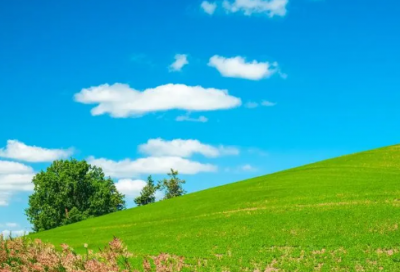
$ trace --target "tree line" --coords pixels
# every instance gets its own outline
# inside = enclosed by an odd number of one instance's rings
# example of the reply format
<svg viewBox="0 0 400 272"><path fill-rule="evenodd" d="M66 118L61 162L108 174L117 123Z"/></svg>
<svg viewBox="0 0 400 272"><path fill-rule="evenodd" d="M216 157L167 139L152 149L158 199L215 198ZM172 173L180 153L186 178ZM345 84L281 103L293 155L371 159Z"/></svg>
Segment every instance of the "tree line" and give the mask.
<svg viewBox="0 0 400 272"><path fill-rule="evenodd" d="M110 177L106 177L103 171L100 167L92 166L84 160L80 161L73 159L68 160L59 160L55 161L45 170L35 175L32 181L34 186L34 192L29 198L29 205L25 212L29 220L33 226L33 231L38 232L81 221L87 219L107 214L125 209L126 205L124 198L125 196L118 191L113 181ZM164 192L164 199L168 199L180 196L186 193L182 185L186 182L178 177L178 171L171 169L168 177L156 183L151 176L148 177L146 186L141 191L139 196L133 200L139 206L147 205L156 201L156 192L160 190Z"/></svg>

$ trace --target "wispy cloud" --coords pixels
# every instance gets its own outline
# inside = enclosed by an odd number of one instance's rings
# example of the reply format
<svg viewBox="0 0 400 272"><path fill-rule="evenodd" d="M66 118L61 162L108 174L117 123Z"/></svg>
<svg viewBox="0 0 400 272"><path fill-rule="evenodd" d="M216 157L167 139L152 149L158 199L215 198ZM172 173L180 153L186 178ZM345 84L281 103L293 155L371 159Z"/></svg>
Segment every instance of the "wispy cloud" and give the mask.
<svg viewBox="0 0 400 272"><path fill-rule="evenodd" d="M223 3L223 8L228 12L234 13L241 12L245 15L249 16L257 13L261 14L265 14L270 17L279 16L285 16L287 12L287 8L288 0L237 0L231 1L225 0Z"/></svg>
<svg viewBox="0 0 400 272"><path fill-rule="evenodd" d="M265 151L261 149L252 147L253 148L249 148L248 147L247 152L250 154L254 155L263 156L263 157L268 155L269 154Z"/></svg>
<svg viewBox="0 0 400 272"><path fill-rule="evenodd" d="M201 8L202 8L204 12L210 15L214 14L215 11L217 7L217 4L215 2L213 3L207 1L203 1L201 4Z"/></svg>
<svg viewBox="0 0 400 272"><path fill-rule="evenodd" d="M248 101L244 106L247 108L252 109L254 109L260 106L265 107L271 107L276 105L276 103L265 100L264 100L260 103L252 101Z"/></svg>
<svg viewBox="0 0 400 272"><path fill-rule="evenodd" d="M234 167L227 167L223 170L226 172L236 173L253 172L257 171L258 169L253 166L249 164L246 164L242 165Z"/></svg>
<svg viewBox="0 0 400 272"><path fill-rule="evenodd" d="M244 106L247 108L251 109L256 108L260 105L256 102L250 101L248 101Z"/></svg>
<svg viewBox="0 0 400 272"><path fill-rule="evenodd" d="M208 122L208 118L207 118L204 116L200 116L197 118L190 117L190 115L188 114L185 115L177 116L175 120L179 122L187 121L190 122L197 122L204 123Z"/></svg>
<svg viewBox="0 0 400 272"><path fill-rule="evenodd" d="M276 104L276 103L265 100L261 102L261 105L267 107L275 106Z"/></svg>
<svg viewBox="0 0 400 272"><path fill-rule="evenodd" d="M169 67L169 69L172 73L173 72L181 71L183 67L190 63L189 62L186 54L179 54L175 55L175 60Z"/></svg>
<svg viewBox="0 0 400 272"><path fill-rule="evenodd" d="M240 167L240 169L244 171L256 171L257 169L253 166L249 164L246 164Z"/></svg>
<svg viewBox="0 0 400 272"><path fill-rule="evenodd" d="M0 223L0 228L2 227L15 228L19 226L19 224L10 222L6 222L8 223Z"/></svg>

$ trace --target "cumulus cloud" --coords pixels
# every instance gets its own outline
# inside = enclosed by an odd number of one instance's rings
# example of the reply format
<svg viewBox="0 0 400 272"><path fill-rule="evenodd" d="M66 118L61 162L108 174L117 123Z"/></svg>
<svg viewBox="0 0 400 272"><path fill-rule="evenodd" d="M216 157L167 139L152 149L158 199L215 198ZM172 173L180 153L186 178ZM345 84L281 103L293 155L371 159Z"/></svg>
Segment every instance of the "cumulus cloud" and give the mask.
<svg viewBox="0 0 400 272"><path fill-rule="evenodd" d="M255 60L246 63L246 59L240 56L230 58L226 58L218 55L214 55L214 56L210 58L208 65L215 68L219 71L221 75L225 77L242 78L252 80L260 80L264 78L267 78L279 71L278 67L278 63L263 62L259 62Z"/></svg>
<svg viewBox="0 0 400 272"><path fill-rule="evenodd" d="M147 182L143 180L122 179L120 180L119 180L115 183L116 187L120 193L124 194L126 198L133 199L139 196L142 189L146 186ZM156 200L158 200L162 199L164 195L161 191L157 191L155 194Z"/></svg>
<svg viewBox="0 0 400 272"><path fill-rule="evenodd" d="M133 198L139 196L141 191L146 185L146 181L142 180L122 179L115 183L116 187L120 193L124 194L127 197Z"/></svg>
<svg viewBox="0 0 400 272"><path fill-rule="evenodd" d="M21 163L8 161L4 161L0 160L0 175L10 174L17 173L22 174L33 173L33 171L32 167L26 165Z"/></svg>
<svg viewBox="0 0 400 272"><path fill-rule="evenodd" d="M180 139L176 139L169 141L159 138L157 139L151 139L146 143L139 146L139 151L144 154L158 157L165 156L190 157L195 154L199 154L203 155L207 157L218 157L224 155L239 155L239 150L234 147L219 146L215 146L204 144L197 140L191 140L193 139L186 140Z"/></svg>
<svg viewBox="0 0 400 272"><path fill-rule="evenodd" d="M99 166L104 170L105 174L114 178L128 178L138 176L142 174L164 174L170 171L171 168L176 169L182 174L196 174L200 172L213 172L217 171L217 167L210 164L205 164L198 162L185 159L180 157L168 156L164 157L150 157L133 160L127 159L119 161L115 161L103 158L88 157L88 162L93 165Z"/></svg>
<svg viewBox="0 0 400 272"><path fill-rule="evenodd" d="M180 115L182 116L177 116L175 120L179 122L187 121L190 122L197 122L204 123L208 122L208 118L204 116L200 116L197 118L193 118L188 115Z"/></svg>
<svg viewBox="0 0 400 272"><path fill-rule="evenodd" d="M32 180L34 176L34 170L30 167L26 165L20 163L0 160L0 206L7 206L11 197L15 194L19 192L24 192L31 191L33 188Z"/></svg>
<svg viewBox="0 0 400 272"><path fill-rule="evenodd" d="M207 1L203 1L201 4L201 8L202 8L204 12L210 15L212 15L215 11L217 7L217 4L215 3L211 3Z"/></svg>
<svg viewBox="0 0 400 272"><path fill-rule="evenodd" d="M173 72L181 71L184 66L188 64L189 64L186 54L176 54L175 57L175 61L169 66L169 70Z"/></svg>
<svg viewBox="0 0 400 272"><path fill-rule="evenodd" d="M231 1L225 0L223 3L223 8L228 12L236 13L237 12L243 12L245 15L249 16L256 13L261 13L266 14L270 17L279 16L285 16L287 12L287 8L288 0L237 0Z"/></svg>
<svg viewBox="0 0 400 272"><path fill-rule="evenodd" d="M0 175L0 190L13 192L18 191L31 191L33 188L33 184L31 183L32 179L34 176L34 174L9 174L5 175Z"/></svg>
<svg viewBox="0 0 400 272"><path fill-rule="evenodd" d="M29 146L23 143L16 140L8 140L5 148L0 149L0 157L30 162L50 162L55 160L69 157L73 153L72 149L48 149L40 147L34 146Z"/></svg>
<svg viewBox="0 0 400 272"><path fill-rule="evenodd" d="M109 114L113 117L118 118L125 118L131 116L138 117L150 112L165 111L174 109L192 111L207 111L229 109L237 107L241 105L241 99L233 96L229 95L227 90L221 90L213 88L204 88L200 86L189 86L182 84L170 84L159 86L155 88L139 91L131 88L125 84L116 83L112 85L106 84L85 89L75 95L75 101L85 104L99 104L91 110L92 115L96 116L98 115Z"/></svg>

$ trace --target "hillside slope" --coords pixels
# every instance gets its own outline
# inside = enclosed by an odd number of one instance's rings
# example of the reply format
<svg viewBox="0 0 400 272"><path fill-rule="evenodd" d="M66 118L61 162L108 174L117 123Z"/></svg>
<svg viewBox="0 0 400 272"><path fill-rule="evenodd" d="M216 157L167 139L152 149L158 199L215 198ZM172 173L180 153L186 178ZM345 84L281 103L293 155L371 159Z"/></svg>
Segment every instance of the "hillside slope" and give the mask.
<svg viewBox="0 0 400 272"><path fill-rule="evenodd" d="M213 266L220 270L225 266L235 271L248 267L264 269L269 266L292 271L296 269L307 271L315 268L330 271L334 268L346 271L363 269L374 272L380 268L400 271L400 231L397 226L400 222L400 145L383 148L337 158L285 171L190 194L182 197L120 212L32 235L55 244L67 243L80 250L85 242L93 248L101 247L115 235L123 240L132 252L145 255L166 252L185 257L187 262L195 264L206 263L209 271Z"/></svg>

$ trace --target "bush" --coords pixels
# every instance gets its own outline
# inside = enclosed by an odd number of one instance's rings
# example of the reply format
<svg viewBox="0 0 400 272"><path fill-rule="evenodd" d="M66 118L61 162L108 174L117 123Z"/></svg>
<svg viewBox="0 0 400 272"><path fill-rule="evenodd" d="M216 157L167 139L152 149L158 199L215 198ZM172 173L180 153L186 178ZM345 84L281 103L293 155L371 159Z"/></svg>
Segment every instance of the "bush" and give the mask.
<svg viewBox="0 0 400 272"><path fill-rule="evenodd" d="M132 268L130 264L129 259L132 255L118 238L114 238L104 249L97 253L87 249L87 245L84 246L87 250L86 254L80 255L75 253L72 248L65 244L61 245L62 250L56 250L54 246L45 243L37 239L33 241L25 237L12 239L12 238L6 239L0 234L0 272L99 272L128 272L139 271ZM147 272L155 271L160 272L166 272L181 271L183 267L183 258L174 257L167 254L163 254L152 258L145 258L143 262L143 270ZM149 260L154 264L152 266Z"/></svg>

